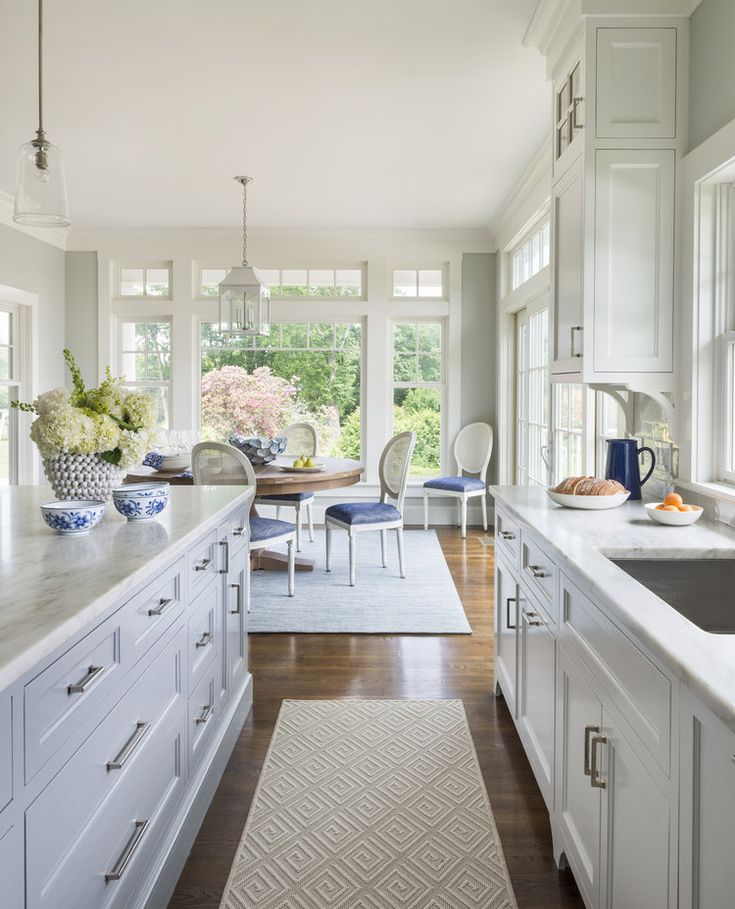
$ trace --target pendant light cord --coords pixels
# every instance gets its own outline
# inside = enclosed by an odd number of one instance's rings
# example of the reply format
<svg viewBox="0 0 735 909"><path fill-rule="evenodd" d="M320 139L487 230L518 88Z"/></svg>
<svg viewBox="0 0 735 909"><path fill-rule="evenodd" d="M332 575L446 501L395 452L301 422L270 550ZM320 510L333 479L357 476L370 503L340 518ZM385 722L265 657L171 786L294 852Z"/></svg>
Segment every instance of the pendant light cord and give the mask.
<svg viewBox="0 0 735 909"><path fill-rule="evenodd" d="M242 181L243 191L243 259L242 263L244 267L248 267L247 250L247 188L248 178L244 178Z"/></svg>
<svg viewBox="0 0 735 909"><path fill-rule="evenodd" d="M43 104L42 96L43 58L42 54L43 46L43 0L38 0L38 122L38 129L39 137L43 136Z"/></svg>

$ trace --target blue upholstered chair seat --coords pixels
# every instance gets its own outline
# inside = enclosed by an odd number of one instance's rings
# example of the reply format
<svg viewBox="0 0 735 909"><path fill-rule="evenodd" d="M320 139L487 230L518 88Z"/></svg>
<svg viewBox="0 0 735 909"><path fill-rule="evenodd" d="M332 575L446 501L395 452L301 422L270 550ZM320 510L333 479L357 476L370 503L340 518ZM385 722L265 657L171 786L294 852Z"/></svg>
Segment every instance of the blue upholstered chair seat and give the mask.
<svg viewBox="0 0 735 909"><path fill-rule="evenodd" d="M254 516L250 516L250 538L251 542L259 542L295 532L295 525L288 522Z"/></svg>
<svg viewBox="0 0 735 909"><path fill-rule="evenodd" d="M265 496L258 497L260 502L267 502L271 500L275 501L304 502L314 499L314 493L307 491L305 492Z"/></svg>
<svg viewBox="0 0 735 909"><path fill-rule="evenodd" d="M429 480L424 483L425 488L442 490L460 493L483 490L486 488L484 482L477 478L461 476L450 476Z"/></svg>
<svg viewBox="0 0 735 909"><path fill-rule="evenodd" d="M360 525L396 521L401 521L401 514L396 507L388 503L372 503L344 503L330 506L326 511L326 516L349 525Z"/></svg>

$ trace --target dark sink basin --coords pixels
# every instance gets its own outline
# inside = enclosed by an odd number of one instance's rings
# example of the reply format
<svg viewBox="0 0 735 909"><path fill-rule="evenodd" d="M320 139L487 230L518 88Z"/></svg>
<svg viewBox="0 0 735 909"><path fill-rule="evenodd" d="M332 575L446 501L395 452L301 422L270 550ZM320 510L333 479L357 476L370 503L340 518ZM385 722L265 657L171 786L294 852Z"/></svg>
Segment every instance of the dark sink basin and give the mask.
<svg viewBox="0 0 735 909"><path fill-rule="evenodd" d="M735 559L612 559L611 561L671 606L683 616L705 631L716 634L735 634Z"/></svg>

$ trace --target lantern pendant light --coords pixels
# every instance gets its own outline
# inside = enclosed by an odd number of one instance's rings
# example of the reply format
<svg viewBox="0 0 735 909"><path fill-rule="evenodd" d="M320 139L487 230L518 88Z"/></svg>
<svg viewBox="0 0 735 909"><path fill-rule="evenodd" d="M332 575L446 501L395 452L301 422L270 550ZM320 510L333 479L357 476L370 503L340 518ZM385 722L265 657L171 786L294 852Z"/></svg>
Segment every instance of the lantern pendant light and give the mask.
<svg viewBox="0 0 735 909"><path fill-rule="evenodd" d="M234 266L219 285L219 332L227 336L239 336L268 335L270 330L270 291L268 286L264 283L256 269L249 265L247 257L247 186L253 179L244 175L233 178L243 186L243 247L242 266Z"/></svg>
<svg viewBox="0 0 735 909"><path fill-rule="evenodd" d="M69 213L63 162L60 150L47 140L43 126L43 87L42 83L43 69L43 13L42 0L38 0L38 125L35 138L21 147L18 160L17 181L13 219L16 223L38 227L67 227L71 224Z"/></svg>

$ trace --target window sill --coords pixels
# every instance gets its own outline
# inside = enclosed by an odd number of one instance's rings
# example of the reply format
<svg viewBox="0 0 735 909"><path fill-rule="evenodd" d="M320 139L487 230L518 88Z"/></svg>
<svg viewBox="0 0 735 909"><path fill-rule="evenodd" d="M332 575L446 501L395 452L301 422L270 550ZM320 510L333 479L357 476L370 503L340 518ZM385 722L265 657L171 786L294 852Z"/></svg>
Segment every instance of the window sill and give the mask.
<svg viewBox="0 0 735 909"><path fill-rule="evenodd" d="M675 486L718 501L724 501L735 505L735 486L721 482L702 482L684 481L676 480Z"/></svg>

